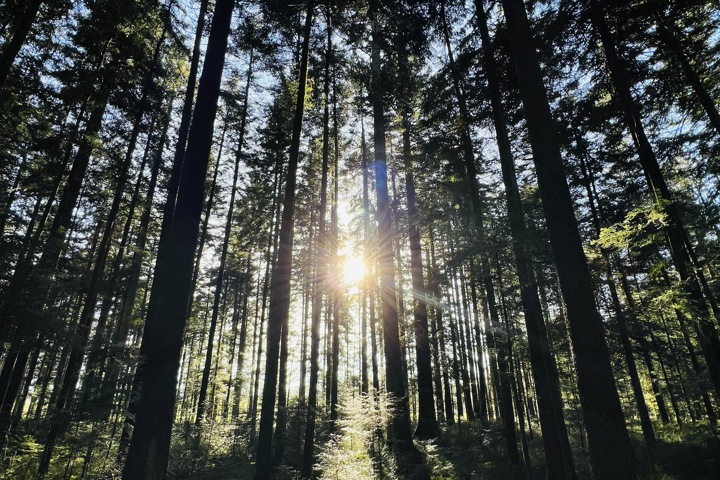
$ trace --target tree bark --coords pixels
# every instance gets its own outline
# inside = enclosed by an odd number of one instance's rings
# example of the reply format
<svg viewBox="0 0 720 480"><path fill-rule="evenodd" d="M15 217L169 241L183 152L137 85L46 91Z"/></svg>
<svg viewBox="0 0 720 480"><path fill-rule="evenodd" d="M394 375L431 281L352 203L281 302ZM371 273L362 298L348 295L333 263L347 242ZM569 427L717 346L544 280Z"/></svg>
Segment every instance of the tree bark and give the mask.
<svg viewBox="0 0 720 480"><path fill-rule="evenodd" d="M403 158L404 162L407 203L409 222L408 231L411 259L411 273L413 289L413 307L418 393L418 422L413 437L424 440L437 437L439 433L439 429L435 412L430 344L428 331L427 294L423 275L422 254L419 226L418 213L416 205L415 186L413 171L410 137L410 126L409 113L406 112L403 119Z"/></svg>
<svg viewBox="0 0 720 480"><path fill-rule="evenodd" d="M634 100L627 80L628 76L617 51L616 45L605 19L602 5L596 0L589 2L589 16L602 42L616 98L622 109L624 121L632 136L649 189L654 198L660 197L664 202L661 207L668 219L665 229L674 264L688 294L700 330L699 341L716 394L720 396L720 337L709 312L705 297L715 305L712 291L706 291L704 296L697 274L693 271L692 264L693 252L676 202L666 182L657 158L644 130L640 109Z"/></svg>
<svg viewBox="0 0 720 480"><path fill-rule="evenodd" d="M527 243L527 228L517 181L510 141L506 123L493 47L489 35L486 16L482 0L476 0L475 5L483 48L483 64L488 84L492 112L502 171L517 274L520 282L521 299L527 332L533 378L535 383L544 448L546 469L546 478L574 480L575 470L565 423L557 369L549 343L543 314L538 295L538 288Z"/></svg>
<svg viewBox="0 0 720 480"><path fill-rule="evenodd" d="M525 8L521 0L502 0L519 87L538 179L538 184L563 297L566 306L571 339L575 356L581 403L590 446L591 465L596 479L636 479L632 449L613 375L603 325L595 303L591 277L585 257L562 161L559 145Z"/></svg>
<svg viewBox="0 0 720 480"><path fill-rule="evenodd" d="M11 38L3 46L0 55L0 88L4 85L17 55L25 42L30 31L37 18L39 10L42 4L47 2L44 0L30 0L25 7L25 10L15 19Z"/></svg>
<svg viewBox="0 0 720 480"><path fill-rule="evenodd" d="M123 473L124 480L164 479L167 469L176 390L176 376L178 370L192 277L193 259L198 239L199 222L204 194L204 185L212 141L212 135L234 4L234 0L217 0L208 43L206 58L198 91L198 101L189 133L188 146L179 185L176 212L168 231L168 242L158 252L158 263L162 259L169 268L161 269L155 273L140 353L142 360L138 372L143 380L138 405L136 423Z"/></svg>
<svg viewBox="0 0 720 480"><path fill-rule="evenodd" d="M385 125L380 53L380 27L377 15L377 0L372 0L370 7L370 20L372 24L372 51L371 55L373 122L375 154L375 180L377 199L376 219L378 224L378 264L381 287L381 296L386 379L386 388L393 404L389 433L388 438L398 459L407 453L415 451L412 440L408 401L403 374L401 345L399 333L397 305L397 291L393 250L393 231L388 190L388 181L385 138Z"/></svg>
<svg viewBox="0 0 720 480"><path fill-rule="evenodd" d="M314 0L309 0L306 14L299 72L298 87L293 124L288 166L286 174L286 188L283 202L282 221L280 226L277 264L274 266L271 281L269 313L267 335L266 365L256 461L255 480L264 480L269 478L273 468L273 458L272 439L278 375L278 364L282 326L287 323L290 305L290 283L292 271L292 252L297 172L301 131L305 104L305 98L309 52L309 43L315 4Z"/></svg>

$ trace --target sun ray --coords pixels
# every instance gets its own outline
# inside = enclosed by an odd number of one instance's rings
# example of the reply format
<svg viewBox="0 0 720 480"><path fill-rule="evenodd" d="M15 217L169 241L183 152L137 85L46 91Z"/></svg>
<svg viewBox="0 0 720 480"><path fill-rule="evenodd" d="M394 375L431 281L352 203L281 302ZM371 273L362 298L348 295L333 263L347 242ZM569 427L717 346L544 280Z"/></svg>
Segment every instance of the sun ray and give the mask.
<svg viewBox="0 0 720 480"><path fill-rule="evenodd" d="M342 262L342 275L343 283L348 286L354 286L360 283L364 278L366 274L366 268L363 258L351 255L347 255Z"/></svg>

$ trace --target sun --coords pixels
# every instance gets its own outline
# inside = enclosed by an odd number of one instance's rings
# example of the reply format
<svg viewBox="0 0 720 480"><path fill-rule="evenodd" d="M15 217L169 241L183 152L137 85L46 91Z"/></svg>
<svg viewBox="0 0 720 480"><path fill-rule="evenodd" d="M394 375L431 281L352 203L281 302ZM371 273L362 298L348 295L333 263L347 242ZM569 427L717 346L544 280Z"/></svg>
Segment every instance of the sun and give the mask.
<svg viewBox="0 0 720 480"><path fill-rule="evenodd" d="M345 284L349 286L359 284L365 276L366 272L365 264L362 258L357 256L347 255L342 262L342 277Z"/></svg>

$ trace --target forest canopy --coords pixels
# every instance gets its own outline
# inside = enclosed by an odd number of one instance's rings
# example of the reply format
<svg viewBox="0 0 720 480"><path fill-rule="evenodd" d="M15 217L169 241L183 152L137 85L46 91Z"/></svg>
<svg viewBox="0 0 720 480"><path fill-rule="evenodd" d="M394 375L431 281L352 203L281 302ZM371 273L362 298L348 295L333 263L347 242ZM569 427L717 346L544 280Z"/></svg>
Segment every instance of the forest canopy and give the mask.
<svg viewBox="0 0 720 480"><path fill-rule="evenodd" d="M696 480L720 478L720 280L720 4L706 0L335 0L0 0L0 479L398 479Z"/></svg>

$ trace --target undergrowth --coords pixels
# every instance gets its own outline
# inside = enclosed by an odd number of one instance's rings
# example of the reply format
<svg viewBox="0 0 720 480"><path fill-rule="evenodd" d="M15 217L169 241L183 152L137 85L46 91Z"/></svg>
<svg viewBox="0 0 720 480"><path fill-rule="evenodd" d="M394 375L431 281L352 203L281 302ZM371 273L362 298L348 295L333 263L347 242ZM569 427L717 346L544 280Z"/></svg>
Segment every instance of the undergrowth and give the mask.
<svg viewBox="0 0 720 480"><path fill-rule="evenodd" d="M513 465L507 459L501 423L497 422L466 422L443 428L437 440L414 443L423 454L424 462L414 473L398 475L395 459L387 444L385 433L391 411L384 396L363 396L346 392L341 399L340 418L331 434L328 416L321 407L318 413L316 478L320 480L415 479L451 480L520 480L545 478L542 438L536 435L529 439L531 466L529 476L524 465ZM254 472L254 450L250 423L246 420L234 425L207 423L200 426L179 425L174 428L168 480L236 480L251 479ZM651 451L645 446L640 429L631 424L630 432L637 464L638 480L720 480L720 440L707 423L698 422L680 427L676 425L655 425L657 444ZM111 441L105 444L93 429L81 424L70 431L56 449L56 454L47 479L87 479L108 480L121 478L121 466L115 462L116 449ZM0 480L36 479L38 457L42 450L41 441L24 432L10 439L0 459ZM288 407L288 425L284 464L277 467L274 480L299 480L306 410L296 402ZM573 441L573 454L578 480L591 480L588 453ZM88 445L96 445L89 458ZM534 432L539 432L539 426L533 424Z"/></svg>

